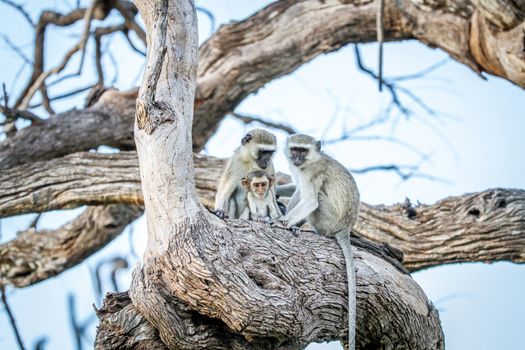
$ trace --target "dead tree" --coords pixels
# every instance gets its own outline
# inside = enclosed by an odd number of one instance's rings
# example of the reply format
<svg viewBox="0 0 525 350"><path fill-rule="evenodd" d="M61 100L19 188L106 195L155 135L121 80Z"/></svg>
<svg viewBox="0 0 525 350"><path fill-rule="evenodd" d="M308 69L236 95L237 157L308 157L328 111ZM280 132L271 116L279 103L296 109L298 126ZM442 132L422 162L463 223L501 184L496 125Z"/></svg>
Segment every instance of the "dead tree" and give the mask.
<svg viewBox="0 0 525 350"><path fill-rule="evenodd" d="M107 91L86 108L41 119L29 112L30 93L41 92L46 110L53 113L46 90L41 50L35 51L35 70L17 105L2 110L12 120L20 117L33 123L0 143L0 217L84 205L93 205L72 222L56 230L38 232L32 227L0 247L0 284L24 287L54 276L79 263L113 239L146 208L150 230L148 248L143 267L136 271L130 292L110 295L98 313L100 320L97 348L186 348L300 348L312 341L336 339L345 334L345 276L342 256L334 242L308 232L296 239L287 231L240 221L220 222L200 205L212 199L215 179L223 161L191 154L191 150L200 150L224 117L245 97L273 79L286 74L320 54L334 51L346 44L376 40L376 9L379 1L287 1L273 3L244 21L225 25L200 48L200 63L197 71L194 7L186 0L175 6L169 1L137 2L148 29L145 34L133 19L136 11L127 1L94 1L91 9L79 9L64 17L49 13L39 19L36 45L40 48L46 24L67 25L83 18L103 20L114 6L125 18L124 24L97 33L133 30L149 45L148 70L137 103L137 150L108 156L83 152L103 144L126 150L134 149L133 128L137 91L123 92ZM525 193L521 190L496 189L443 200L431 206L364 206L355 233L381 245L355 239L358 276L358 345L362 348L442 349L443 337L435 309L406 272L457 261L513 261L521 264L525 259ZM385 41L413 39L441 49L479 74L487 71L525 88L523 45L525 8L522 1L417 0L385 1L383 21ZM84 35L74 50L83 52ZM399 264L400 252L404 253L404 265Z"/></svg>
<svg viewBox="0 0 525 350"><path fill-rule="evenodd" d="M142 266L135 269L129 295L131 301L114 308L115 296L109 296L102 311L98 311L101 321L96 342L97 349L144 347L146 341L148 347L166 347L172 349L285 349L302 348L314 341L337 339L344 334L346 288L341 254L332 240L309 233L296 238L288 231L254 223L234 221L225 223L208 212L199 202L194 179L191 134L198 51L195 8L192 1L161 1L152 3L136 1L146 27L148 50L147 69L138 95L135 132L146 218L148 223L148 242ZM409 276L383 259L373 256L365 249L360 249L356 255L358 282L358 340L361 348L373 346L401 347L419 349L441 349L444 345L442 332L436 310Z"/></svg>

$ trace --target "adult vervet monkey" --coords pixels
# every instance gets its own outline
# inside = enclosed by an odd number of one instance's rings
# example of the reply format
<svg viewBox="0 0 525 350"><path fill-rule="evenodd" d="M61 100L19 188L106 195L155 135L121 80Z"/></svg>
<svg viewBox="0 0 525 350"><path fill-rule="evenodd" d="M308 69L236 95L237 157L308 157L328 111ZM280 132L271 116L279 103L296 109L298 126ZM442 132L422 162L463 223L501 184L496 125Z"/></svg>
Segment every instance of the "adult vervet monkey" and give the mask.
<svg viewBox="0 0 525 350"><path fill-rule="evenodd" d="M280 218L285 226L291 226L300 225L307 220L319 234L336 238L343 251L347 271L349 296L348 301L349 329L349 336L348 343L351 350L355 349L356 297L356 287L355 274L350 241L350 230L357 221L359 209L359 193L354 179L348 170L333 158L321 152L321 143L310 136L302 134L288 136L285 152L296 184L296 189L289 202L286 215Z"/></svg>
<svg viewBox="0 0 525 350"><path fill-rule="evenodd" d="M274 177L269 175L263 171L253 171L246 175L248 176L242 178L242 184L247 194L247 206L241 214L239 219L249 220L266 221L270 221L274 219L278 219L282 214L276 200L274 189Z"/></svg>
<svg viewBox="0 0 525 350"><path fill-rule="evenodd" d="M239 218L241 214L247 206L246 196L246 192L242 185L242 178L252 171L263 170L270 176L275 176L275 172L272 159L274 153L276 149L276 137L271 133L262 129L253 129L246 134L242 139L240 145L229 160L219 182L215 202L215 211L217 216L222 219L226 216L233 218Z"/></svg>

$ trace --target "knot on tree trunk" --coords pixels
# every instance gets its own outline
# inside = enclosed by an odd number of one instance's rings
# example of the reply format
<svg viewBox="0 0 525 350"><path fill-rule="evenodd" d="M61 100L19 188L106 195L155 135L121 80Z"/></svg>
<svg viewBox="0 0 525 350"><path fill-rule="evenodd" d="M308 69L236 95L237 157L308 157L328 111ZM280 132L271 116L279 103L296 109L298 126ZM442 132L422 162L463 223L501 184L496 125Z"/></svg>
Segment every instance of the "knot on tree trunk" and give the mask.
<svg viewBox="0 0 525 350"><path fill-rule="evenodd" d="M137 125L140 130L144 130L147 134L151 135L156 128L158 126L166 122L173 122L176 118L175 114L176 112L169 104L163 101L155 101L144 98L142 99L137 99L136 106L136 115Z"/></svg>

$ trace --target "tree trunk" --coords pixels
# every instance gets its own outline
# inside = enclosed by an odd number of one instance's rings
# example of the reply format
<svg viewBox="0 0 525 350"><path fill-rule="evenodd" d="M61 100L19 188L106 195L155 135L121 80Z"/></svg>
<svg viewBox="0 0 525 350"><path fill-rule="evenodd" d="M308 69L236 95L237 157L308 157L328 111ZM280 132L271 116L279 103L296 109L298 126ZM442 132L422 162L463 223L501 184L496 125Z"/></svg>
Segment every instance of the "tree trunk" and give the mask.
<svg viewBox="0 0 525 350"><path fill-rule="evenodd" d="M314 341L336 339L345 334L345 310L347 290L342 253L334 240L307 232L296 239L289 231L269 228L266 224L237 221L225 223L206 211L199 202L195 188L191 146L191 131L197 57L197 34L195 8L191 0L150 2L136 0L137 5L146 26L148 49L147 67L138 98L135 132L148 230L148 242L142 266L135 269L129 294L132 304L123 296L108 299L104 310L99 312L101 323L97 333L96 348L142 348L147 347L177 349L299 349ZM359 315L359 343L361 347L376 346L417 349L443 349L443 336L436 310L410 277L386 261L358 249L354 257L358 271ZM119 305L114 311L107 305Z"/></svg>

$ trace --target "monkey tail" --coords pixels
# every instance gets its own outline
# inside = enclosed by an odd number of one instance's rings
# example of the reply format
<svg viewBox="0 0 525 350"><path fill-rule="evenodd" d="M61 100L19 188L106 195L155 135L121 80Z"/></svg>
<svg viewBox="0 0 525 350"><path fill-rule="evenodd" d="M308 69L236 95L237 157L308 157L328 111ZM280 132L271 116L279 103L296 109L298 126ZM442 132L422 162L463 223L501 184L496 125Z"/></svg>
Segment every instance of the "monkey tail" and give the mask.
<svg viewBox="0 0 525 350"><path fill-rule="evenodd" d="M350 238L350 230L343 230L336 233L335 237L342 250L344 255L347 273L348 285L348 350L355 350L356 320L356 281L352 250Z"/></svg>

